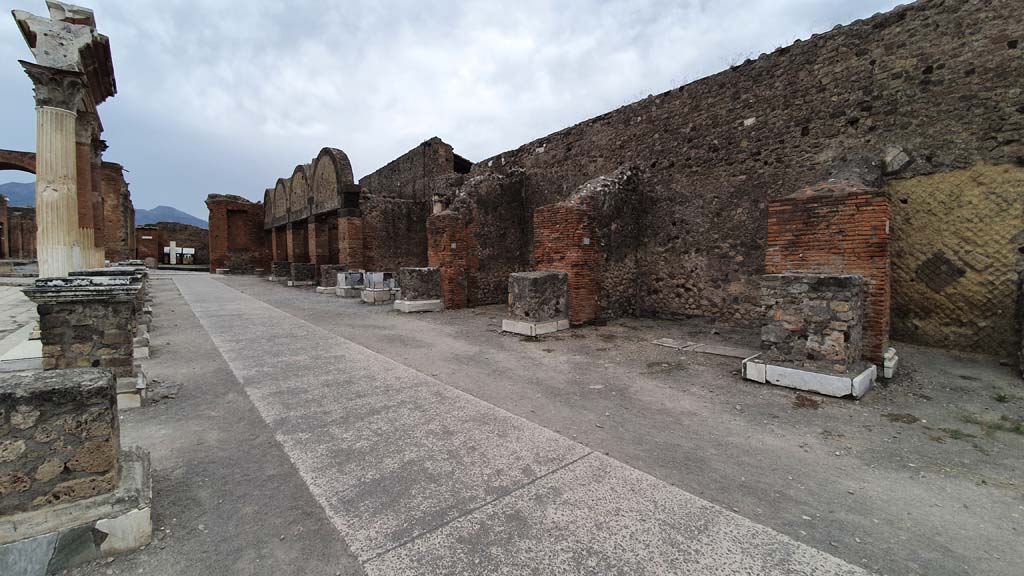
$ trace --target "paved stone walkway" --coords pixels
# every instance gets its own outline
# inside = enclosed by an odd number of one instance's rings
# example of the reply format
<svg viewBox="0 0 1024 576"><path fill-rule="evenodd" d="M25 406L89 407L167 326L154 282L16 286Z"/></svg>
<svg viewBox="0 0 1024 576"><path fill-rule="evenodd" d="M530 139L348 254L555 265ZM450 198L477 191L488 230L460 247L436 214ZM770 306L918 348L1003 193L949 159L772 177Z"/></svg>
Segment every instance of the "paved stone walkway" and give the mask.
<svg viewBox="0 0 1024 576"><path fill-rule="evenodd" d="M321 506L371 576L414 574L624 574L815 574L866 574L862 570L673 487L639 471L248 296L209 277L181 275L173 279Z"/></svg>

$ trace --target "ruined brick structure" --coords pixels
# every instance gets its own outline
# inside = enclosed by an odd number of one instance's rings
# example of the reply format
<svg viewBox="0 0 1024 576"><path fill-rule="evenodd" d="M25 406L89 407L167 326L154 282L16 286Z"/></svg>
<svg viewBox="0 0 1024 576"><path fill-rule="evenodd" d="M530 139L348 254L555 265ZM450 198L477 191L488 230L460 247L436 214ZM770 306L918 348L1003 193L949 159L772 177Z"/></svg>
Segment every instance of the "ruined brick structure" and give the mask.
<svg viewBox="0 0 1024 576"><path fill-rule="evenodd" d="M270 255L263 231L264 208L262 204L251 202L239 196L212 194L207 197L206 204L209 210L209 220L208 243L210 272L220 268L228 268L238 272L251 271L257 269L267 270L270 266Z"/></svg>
<svg viewBox="0 0 1024 576"><path fill-rule="evenodd" d="M1014 354L1019 335L1012 319L1016 299L1015 274L1022 270L1020 217L1024 163L1024 116L1018 80L1024 75L1021 40L1024 16L1013 0L982 2L922 0L784 47L714 75L622 107L472 165L449 152L450 148L435 138L360 181L359 202L339 203L338 260L352 268L390 269L427 264L442 269L442 290L449 308L504 301L508 273L557 265L573 272L574 322L629 313L662 317L710 316L726 321L759 326L764 314L760 296L760 276L799 264L824 273L864 274L868 285L865 354L876 359L891 332L910 341L1006 354ZM769 245L769 205L787 206L795 220L788 226L829 228L812 206L790 198L801 190L824 190L839 167L861 157L876 160L883 175L869 186L873 214L860 217L834 205L855 226L876 232L893 211L887 233L872 238L868 249L851 236L835 235L830 245L817 247L842 264L824 270ZM301 216L287 208L291 182L281 181L268 195L275 207L263 220L278 259L309 259L305 253L280 253L285 227ZM590 187L607 184L618 180L618 193L596 195L613 201L583 205L573 199ZM891 279L882 276L883 254L891 254ZM428 217L416 202L436 204Z"/></svg>
<svg viewBox="0 0 1024 576"><path fill-rule="evenodd" d="M103 244L106 259L114 262L133 259L135 251L135 212L128 185L124 178L124 168L119 164L108 162L102 162L99 172L99 187L102 198L103 223Z"/></svg>
<svg viewBox="0 0 1024 576"><path fill-rule="evenodd" d="M0 195L0 259L30 260L36 258L36 238L35 209L26 207L10 207L6 196Z"/></svg>
<svg viewBox="0 0 1024 576"><path fill-rule="evenodd" d="M137 227L135 231L135 242L136 250L135 259L145 261L151 257L156 264L169 264L169 257L164 251L173 241L176 248L193 248L195 252L191 259L191 264L198 265L205 265L210 263L209 250L209 230L192 225L175 222L160 222L156 224Z"/></svg>
<svg viewBox="0 0 1024 576"><path fill-rule="evenodd" d="M469 170L469 162L455 154L451 147L435 137L355 183L350 162L343 151L325 147L310 164L297 165L288 179L280 178L273 188L266 190L259 220L262 231L258 243L274 262L311 263L319 266L335 264L352 269L397 270L402 267L421 267L427 264L427 218L430 214L432 197L449 176ZM211 238L230 235L234 225L214 217L211 210L210 227ZM216 259L216 251L211 240L211 249Z"/></svg>
<svg viewBox="0 0 1024 576"><path fill-rule="evenodd" d="M889 343L891 290L889 252L890 211L888 198L882 191L851 182L827 182L769 202L765 271L769 274L795 272L858 275L864 278L865 308L863 353L866 359L879 363Z"/></svg>
<svg viewBox="0 0 1024 576"><path fill-rule="evenodd" d="M668 317L694 314L755 323L761 316L756 279L764 272L768 202L827 179L836 165L861 154L881 158L890 145L907 152L909 163L888 169L885 193L892 194L897 183L933 174L936 195L956 197L957 174L983 161L1004 167L1004 182L1021 171L1023 110L1014 90L1024 70L1020 44L1021 15L1012 2L966 3L923 1L822 34L680 88L634 103L476 164L469 176L525 171L529 177L524 202L532 208L560 202L586 181L633 163L642 169L638 186L642 194L643 241L635 245L639 275L602 279L608 291L627 295L634 289L638 313ZM1012 309L1013 297L1003 294L1000 302L978 303L987 308ZM945 228L946 243L960 242L953 228ZM1003 236L998 240L1006 250L1020 245ZM964 45L949 41L969 33L972 41ZM925 301L918 314L930 315L935 307ZM894 292L904 293L898 279Z"/></svg>
<svg viewBox="0 0 1024 576"><path fill-rule="evenodd" d="M78 154L81 161L76 164L79 195L78 205L80 220L88 224L93 233L93 238L98 248L102 249L107 260L118 261L133 258L135 252L134 209L128 185L124 178L124 168L118 164L99 160L106 143L97 139L92 155L85 155L85 146L79 146ZM12 207L0 195L0 224L3 228L0 240L0 258L25 259L36 259L36 212L34 208ZM35 153L0 149L0 169L9 169L35 173Z"/></svg>

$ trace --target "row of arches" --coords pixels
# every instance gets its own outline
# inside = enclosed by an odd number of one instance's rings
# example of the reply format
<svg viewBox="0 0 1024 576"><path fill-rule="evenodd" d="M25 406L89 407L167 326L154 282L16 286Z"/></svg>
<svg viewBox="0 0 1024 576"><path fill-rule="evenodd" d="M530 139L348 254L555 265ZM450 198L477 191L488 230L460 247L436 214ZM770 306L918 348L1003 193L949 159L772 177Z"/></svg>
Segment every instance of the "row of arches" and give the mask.
<svg viewBox="0 0 1024 576"><path fill-rule="evenodd" d="M351 208L354 200L358 206L358 188L355 183L351 164L346 154L340 149L324 147L310 163L297 165L288 178L279 178L273 188L266 189L264 195L264 228L271 228L304 219L317 214Z"/></svg>

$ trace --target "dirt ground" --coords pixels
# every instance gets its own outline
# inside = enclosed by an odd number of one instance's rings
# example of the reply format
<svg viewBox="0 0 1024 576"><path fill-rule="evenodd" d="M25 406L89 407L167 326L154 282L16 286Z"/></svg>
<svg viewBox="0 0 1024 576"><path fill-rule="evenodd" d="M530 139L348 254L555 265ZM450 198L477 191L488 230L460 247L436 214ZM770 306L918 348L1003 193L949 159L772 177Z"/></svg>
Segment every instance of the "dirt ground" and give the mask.
<svg viewBox="0 0 1024 576"><path fill-rule="evenodd" d="M534 339L500 333L502 306L412 316L249 277L216 277L240 291L735 512L852 563L883 574L1024 574L1024 423L1024 383L1015 369L989 357L954 353L897 343L902 362L895 380L881 383L860 401L823 397L741 380L736 359L669 349L651 344L658 337L756 348L756 334L702 320L623 319ZM154 451L157 542L144 552L82 569L81 574L127 573L200 574L204 555L222 560L237 550L259 548L258 558L278 569L234 570L230 573L305 574L360 573L346 549L323 534L331 529L295 475L286 457L273 442L169 278L160 278L158 285L152 356L146 367L157 380L158 395L176 391L154 405L124 416L125 444L138 443ZM288 487L285 498L267 500L259 477L270 474ZM225 515L243 524L221 534L204 533L197 525L221 526ZM238 519L235 507L267 507ZM150 569L157 559L178 571ZM312 558L317 569L298 569Z"/></svg>

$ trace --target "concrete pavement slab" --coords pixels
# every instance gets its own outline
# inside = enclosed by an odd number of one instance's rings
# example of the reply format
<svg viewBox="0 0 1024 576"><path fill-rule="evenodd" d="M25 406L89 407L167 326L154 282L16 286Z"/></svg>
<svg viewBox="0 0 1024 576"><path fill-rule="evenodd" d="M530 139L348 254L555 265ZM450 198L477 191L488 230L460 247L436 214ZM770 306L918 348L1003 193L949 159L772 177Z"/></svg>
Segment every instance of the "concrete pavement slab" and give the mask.
<svg viewBox="0 0 1024 576"><path fill-rule="evenodd" d="M707 576L762 575L861 575L865 572L817 550L796 543L771 530L707 502L599 453L592 453L576 463L539 480L489 506L367 564L368 576L396 576L424 574L508 576L539 575L551 576L588 574L606 576L648 574L689 574Z"/></svg>
<svg viewBox="0 0 1024 576"><path fill-rule="evenodd" d="M587 448L445 385L422 374L206 278L175 277L181 291L322 506L356 555L367 560L466 513L588 453Z"/></svg>
<svg viewBox="0 0 1024 576"><path fill-rule="evenodd" d="M327 514L370 574L865 574L860 569L729 512L467 394L206 277L176 277L180 290Z"/></svg>

